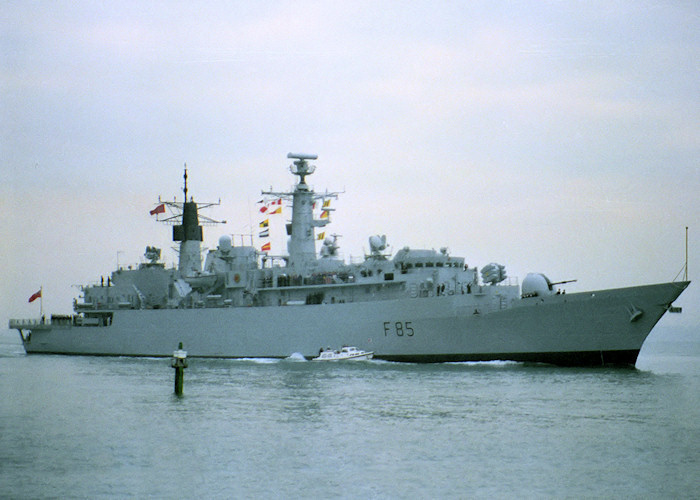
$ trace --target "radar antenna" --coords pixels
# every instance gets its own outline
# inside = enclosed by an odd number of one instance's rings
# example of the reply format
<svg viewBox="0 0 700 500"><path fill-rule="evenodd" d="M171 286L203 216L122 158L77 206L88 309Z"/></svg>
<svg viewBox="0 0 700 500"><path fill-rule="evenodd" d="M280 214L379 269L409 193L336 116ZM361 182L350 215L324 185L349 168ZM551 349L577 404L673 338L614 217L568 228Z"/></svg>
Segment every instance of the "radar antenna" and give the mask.
<svg viewBox="0 0 700 500"><path fill-rule="evenodd" d="M316 160L319 155L294 153L288 153L287 158L296 160L290 168L291 173L300 177L300 182L298 183L305 186L305 177L312 174L315 170L315 165L309 165L306 160Z"/></svg>
<svg viewBox="0 0 700 500"><path fill-rule="evenodd" d="M184 195L184 201L187 202L187 167L185 162L184 167L184 176L183 174L184 181L184 185L183 189Z"/></svg>

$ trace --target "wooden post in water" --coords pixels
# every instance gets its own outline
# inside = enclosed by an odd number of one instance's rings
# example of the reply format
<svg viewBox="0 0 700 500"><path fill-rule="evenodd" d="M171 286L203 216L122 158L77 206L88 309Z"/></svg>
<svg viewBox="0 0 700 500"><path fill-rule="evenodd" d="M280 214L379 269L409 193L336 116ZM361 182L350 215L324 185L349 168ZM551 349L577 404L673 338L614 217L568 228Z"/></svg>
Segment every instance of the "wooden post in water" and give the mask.
<svg viewBox="0 0 700 500"><path fill-rule="evenodd" d="M174 351L173 355L172 366L175 370L174 393L179 396L183 394L184 370L187 366L187 351L183 351L183 344L181 341L179 344L178 350Z"/></svg>

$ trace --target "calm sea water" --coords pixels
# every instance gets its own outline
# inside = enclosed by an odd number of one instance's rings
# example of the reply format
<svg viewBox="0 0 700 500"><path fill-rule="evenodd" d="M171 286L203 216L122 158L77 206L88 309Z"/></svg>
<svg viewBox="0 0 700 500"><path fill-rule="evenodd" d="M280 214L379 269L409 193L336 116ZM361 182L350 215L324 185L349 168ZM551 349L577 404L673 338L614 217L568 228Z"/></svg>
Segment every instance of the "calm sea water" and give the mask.
<svg viewBox="0 0 700 500"><path fill-rule="evenodd" d="M189 360L183 397L173 396L173 370L166 359L107 358L25 355L12 332L0 332L0 496L10 498L196 498L594 498L700 498L700 344L696 342L647 344L636 369L580 369L512 363L398 364L379 361L329 364L289 360Z"/></svg>

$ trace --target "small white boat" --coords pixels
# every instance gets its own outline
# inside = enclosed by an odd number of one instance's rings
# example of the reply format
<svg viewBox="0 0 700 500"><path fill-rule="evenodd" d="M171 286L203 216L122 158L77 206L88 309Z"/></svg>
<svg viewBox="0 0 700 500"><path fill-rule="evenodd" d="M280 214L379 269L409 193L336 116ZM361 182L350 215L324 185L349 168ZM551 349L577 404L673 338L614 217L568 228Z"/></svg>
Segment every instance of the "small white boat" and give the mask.
<svg viewBox="0 0 700 500"><path fill-rule="evenodd" d="M368 360L373 358L373 352L363 351L365 350L359 350L355 347L348 346L344 346L339 350L333 350L329 348L321 349L318 357L311 359L314 361L329 361L352 360Z"/></svg>

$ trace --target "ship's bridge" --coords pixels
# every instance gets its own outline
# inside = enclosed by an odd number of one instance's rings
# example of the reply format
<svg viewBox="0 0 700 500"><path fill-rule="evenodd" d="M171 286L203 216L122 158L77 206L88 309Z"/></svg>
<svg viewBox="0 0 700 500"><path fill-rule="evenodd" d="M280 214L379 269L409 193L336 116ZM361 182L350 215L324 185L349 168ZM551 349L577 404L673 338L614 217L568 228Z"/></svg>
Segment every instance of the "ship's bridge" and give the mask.
<svg viewBox="0 0 700 500"><path fill-rule="evenodd" d="M448 254L446 249L442 249L438 252L434 250L415 250L405 247L396 253L393 259L396 268L400 268L404 272L409 269L416 268L464 268L464 258L458 257L453 257Z"/></svg>

